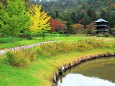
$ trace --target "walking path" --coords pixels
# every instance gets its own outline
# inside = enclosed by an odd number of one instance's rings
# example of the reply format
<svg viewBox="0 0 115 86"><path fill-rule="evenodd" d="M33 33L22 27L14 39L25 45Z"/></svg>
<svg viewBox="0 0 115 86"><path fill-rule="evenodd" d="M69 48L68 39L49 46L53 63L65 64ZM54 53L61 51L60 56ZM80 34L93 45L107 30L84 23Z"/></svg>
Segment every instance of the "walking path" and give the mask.
<svg viewBox="0 0 115 86"><path fill-rule="evenodd" d="M0 50L0 55L4 55L7 51L13 50L26 49L31 48L35 46L47 43L58 42L56 41L49 41L45 42L42 42L34 44L22 46L20 47L11 48L3 50Z"/></svg>

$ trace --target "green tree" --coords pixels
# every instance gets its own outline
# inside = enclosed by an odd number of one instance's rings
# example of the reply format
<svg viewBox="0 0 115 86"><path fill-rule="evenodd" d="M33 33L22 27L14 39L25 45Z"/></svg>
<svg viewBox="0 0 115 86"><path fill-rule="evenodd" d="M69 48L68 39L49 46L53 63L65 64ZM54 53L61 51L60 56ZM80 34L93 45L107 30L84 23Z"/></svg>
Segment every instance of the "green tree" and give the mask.
<svg viewBox="0 0 115 86"><path fill-rule="evenodd" d="M113 11L110 9L109 8L106 12L106 10L102 10L100 16L101 14L101 17L108 21L109 26L111 27L115 27L115 17L114 13L115 15L115 11Z"/></svg>
<svg viewBox="0 0 115 86"><path fill-rule="evenodd" d="M86 25L88 25L91 21L90 17L86 15L83 19L83 23L82 24L84 25L84 29L86 29Z"/></svg>
<svg viewBox="0 0 115 86"><path fill-rule="evenodd" d="M92 8L91 8L87 10L87 14L91 19L93 21L97 18L96 15L96 13L94 9Z"/></svg>
<svg viewBox="0 0 115 86"><path fill-rule="evenodd" d="M28 28L29 23L30 23L29 15L26 13L24 1L22 0L7 0L7 7L5 7L2 5L0 5L1 10L0 11L0 22L1 30L3 33L12 37L12 43L13 41L14 36L18 35L20 32L21 31L26 28Z"/></svg>
<svg viewBox="0 0 115 86"><path fill-rule="evenodd" d="M2 5L7 5L7 4L6 0L0 0L0 3L4 4Z"/></svg>
<svg viewBox="0 0 115 86"><path fill-rule="evenodd" d="M55 14L56 18L59 18L59 12L57 11L55 11Z"/></svg>
<svg viewBox="0 0 115 86"><path fill-rule="evenodd" d="M75 12L72 12L70 15L72 23L75 24L76 22L77 17L76 16Z"/></svg>

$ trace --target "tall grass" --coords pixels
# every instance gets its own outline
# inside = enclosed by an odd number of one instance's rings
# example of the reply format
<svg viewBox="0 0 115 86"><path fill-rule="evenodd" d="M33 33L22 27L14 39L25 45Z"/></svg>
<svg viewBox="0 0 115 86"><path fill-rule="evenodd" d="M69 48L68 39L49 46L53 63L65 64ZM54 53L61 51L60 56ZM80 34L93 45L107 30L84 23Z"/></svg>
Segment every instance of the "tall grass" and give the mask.
<svg viewBox="0 0 115 86"><path fill-rule="evenodd" d="M43 44L27 50L26 49L24 50L13 51L9 51L7 54L8 61L11 65L19 67L27 66L30 63L35 59L37 58L35 57L39 58L42 57L46 58L51 57L58 54L64 53L68 53L72 51L82 51L80 52L87 51L92 49L101 48L110 48L115 47L115 44L109 43L104 42L104 41L92 39L85 39L87 40L83 40L76 42L72 43L66 42L61 42L51 43Z"/></svg>

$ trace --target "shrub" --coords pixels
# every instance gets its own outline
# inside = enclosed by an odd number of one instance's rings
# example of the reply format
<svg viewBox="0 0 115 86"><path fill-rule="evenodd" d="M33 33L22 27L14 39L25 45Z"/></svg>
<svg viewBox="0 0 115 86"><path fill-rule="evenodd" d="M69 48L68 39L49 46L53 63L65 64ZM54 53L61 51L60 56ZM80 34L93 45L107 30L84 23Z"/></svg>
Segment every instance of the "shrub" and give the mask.
<svg viewBox="0 0 115 86"><path fill-rule="evenodd" d="M105 33L105 37L111 37L113 36L109 33Z"/></svg>
<svg viewBox="0 0 115 86"><path fill-rule="evenodd" d="M104 34L98 34L97 37L104 37Z"/></svg>
<svg viewBox="0 0 115 86"><path fill-rule="evenodd" d="M113 36L109 33L106 33L102 34L98 34L97 37L111 37Z"/></svg>
<svg viewBox="0 0 115 86"><path fill-rule="evenodd" d="M31 50L32 51L26 50L19 50L15 51L11 51L7 52L7 55L6 53L8 60L9 64L11 64L13 66L20 67L24 67L28 66L30 62L34 60L36 57L36 56L35 52Z"/></svg>

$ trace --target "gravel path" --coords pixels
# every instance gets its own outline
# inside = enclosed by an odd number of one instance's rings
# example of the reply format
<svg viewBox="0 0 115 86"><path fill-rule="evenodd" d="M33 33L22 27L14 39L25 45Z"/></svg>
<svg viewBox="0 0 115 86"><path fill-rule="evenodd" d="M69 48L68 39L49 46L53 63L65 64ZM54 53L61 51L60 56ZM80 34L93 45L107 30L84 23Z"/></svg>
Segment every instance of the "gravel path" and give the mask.
<svg viewBox="0 0 115 86"><path fill-rule="evenodd" d="M22 46L20 47L11 48L3 50L0 50L0 55L4 55L7 51L14 50L24 49L31 48L35 46L40 45L45 43L49 43L56 42L58 41L49 41L45 42L42 42L34 44Z"/></svg>

